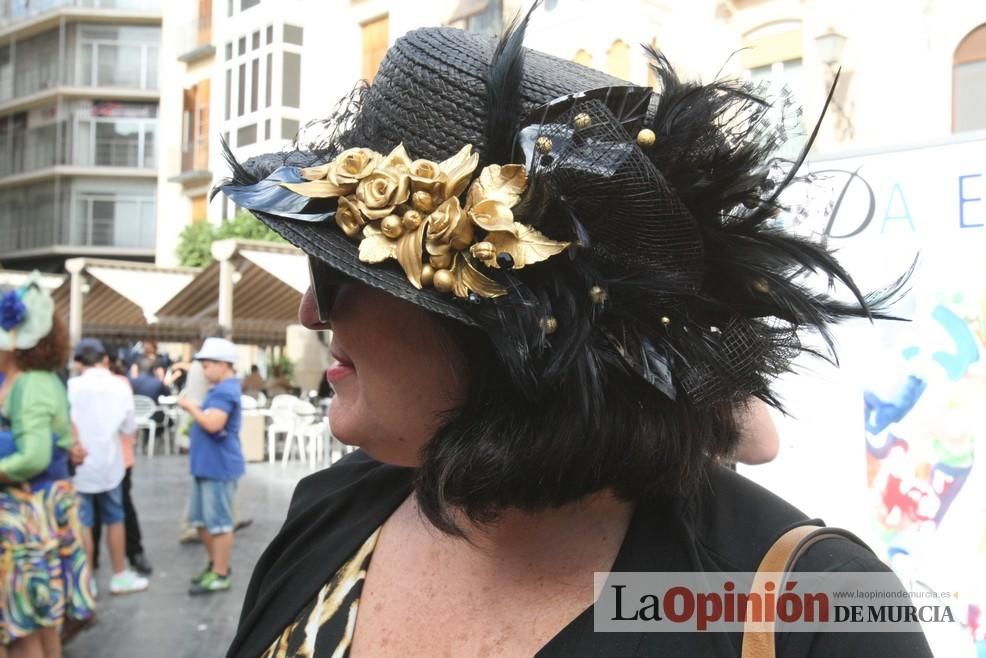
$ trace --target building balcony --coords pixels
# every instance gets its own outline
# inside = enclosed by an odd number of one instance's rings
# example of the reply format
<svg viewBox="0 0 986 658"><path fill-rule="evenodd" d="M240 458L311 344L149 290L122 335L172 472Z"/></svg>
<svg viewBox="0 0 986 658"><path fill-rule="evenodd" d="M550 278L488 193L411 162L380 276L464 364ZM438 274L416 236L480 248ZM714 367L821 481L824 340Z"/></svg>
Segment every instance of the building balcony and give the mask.
<svg viewBox="0 0 986 658"><path fill-rule="evenodd" d="M118 13L143 15L148 14L155 14L160 22L161 0L39 0L35 1L19 0L0 0L0 36L16 30L38 27L45 30L46 19L55 17L64 10L79 10L80 13L87 14L95 10L101 10Z"/></svg>
<svg viewBox="0 0 986 658"><path fill-rule="evenodd" d="M179 32L178 60L187 64L191 64L213 56L216 50L212 42L212 27L211 14L206 14L189 22L182 27Z"/></svg>
<svg viewBox="0 0 986 658"><path fill-rule="evenodd" d="M89 180L45 181L0 188L0 259L6 262L59 254L106 254L141 256L153 253L156 227L155 180L122 180L118 178L114 182Z"/></svg>

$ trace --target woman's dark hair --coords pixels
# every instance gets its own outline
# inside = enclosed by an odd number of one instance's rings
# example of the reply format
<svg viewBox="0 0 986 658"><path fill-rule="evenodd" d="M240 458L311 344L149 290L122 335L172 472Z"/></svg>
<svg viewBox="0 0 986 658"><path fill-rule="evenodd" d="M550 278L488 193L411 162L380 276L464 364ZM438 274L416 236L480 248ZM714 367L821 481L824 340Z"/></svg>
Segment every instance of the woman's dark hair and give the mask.
<svg viewBox="0 0 986 658"><path fill-rule="evenodd" d="M70 345L67 325L57 313L53 317L52 329L33 348L13 351L18 368L22 371L39 370L57 372L66 366L70 352Z"/></svg>
<svg viewBox="0 0 986 658"><path fill-rule="evenodd" d="M508 507L531 511L562 505L607 488L629 502L686 493L701 482L711 459L730 454L739 440L732 402L719 402L696 414L693 406L674 402L629 370L604 365L595 371L596 381L588 381L577 368L528 399L512 380L489 338L484 333L453 321L441 321L452 342L467 356L469 380L466 398L460 407L448 413L441 428L423 449L414 487L422 511L437 528L452 534L462 534L453 509L464 513L471 522L491 523Z"/></svg>

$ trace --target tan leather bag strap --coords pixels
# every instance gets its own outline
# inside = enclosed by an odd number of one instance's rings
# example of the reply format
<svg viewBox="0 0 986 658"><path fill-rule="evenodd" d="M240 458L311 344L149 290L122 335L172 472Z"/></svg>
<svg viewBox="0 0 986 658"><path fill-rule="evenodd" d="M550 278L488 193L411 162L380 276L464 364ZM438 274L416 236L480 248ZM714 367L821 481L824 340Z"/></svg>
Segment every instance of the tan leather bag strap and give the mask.
<svg viewBox="0 0 986 658"><path fill-rule="evenodd" d="M819 541L835 537L844 538L864 546L861 541L849 532L836 528L828 528L810 524L796 527L783 534L770 548L761 560L750 591L764 597L768 574L790 572L801 556L813 545ZM745 620L741 658L774 658L776 654L774 628L774 622L760 622Z"/></svg>

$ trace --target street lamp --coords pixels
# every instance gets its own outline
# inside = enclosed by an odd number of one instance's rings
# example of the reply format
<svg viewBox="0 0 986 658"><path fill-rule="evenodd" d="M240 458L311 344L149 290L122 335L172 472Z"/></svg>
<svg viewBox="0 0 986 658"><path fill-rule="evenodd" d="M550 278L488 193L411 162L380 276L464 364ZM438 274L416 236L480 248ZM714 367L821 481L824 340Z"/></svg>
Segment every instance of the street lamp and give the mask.
<svg viewBox="0 0 986 658"><path fill-rule="evenodd" d="M815 38L820 61L825 65L828 75L826 86L830 88L835 84L836 78L842 70L841 61L847 38L830 26L826 32ZM832 94L832 108L842 121L842 140L851 139L854 135L854 129L850 115L840 98L845 99L845 88L849 83L849 75L842 74L840 94Z"/></svg>
<svg viewBox="0 0 986 658"><path fill-rule="evenodd" d="M832 71L839 65L847 38L843 35L837 32L833 27L829 27L827 31L816 38L816 43L821 61Z"/></svg>

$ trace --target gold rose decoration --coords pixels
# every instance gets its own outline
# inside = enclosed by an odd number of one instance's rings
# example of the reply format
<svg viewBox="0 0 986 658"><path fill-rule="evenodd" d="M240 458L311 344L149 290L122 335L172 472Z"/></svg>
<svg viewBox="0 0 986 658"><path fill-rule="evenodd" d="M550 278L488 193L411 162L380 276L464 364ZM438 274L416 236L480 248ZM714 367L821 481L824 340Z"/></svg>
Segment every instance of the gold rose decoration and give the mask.
<svg viewBox="0 0 986 658"><path fill-rule="evenodd" d="M400 264L410 282L417 288L430 287L467 299L471 293L488 299L504 295L508 291L477 268L477 262L491 268L508 267L518 269L537 263L563 252L570 243L551 240L533 228L515 221L512 210L527 187L527 174L524 165L491 165L483 168L475 180L471 179L480 159L469 144L443 163L410 159L402 144L386 156L364 148L347 149L330 163L300 170L305 183L281 183L284 187L304 196L320 198L339 198L335 221L346 235L359 241L359 259L372 265L393 258ZM466 191L464 206L459 198Z"/></svg>

